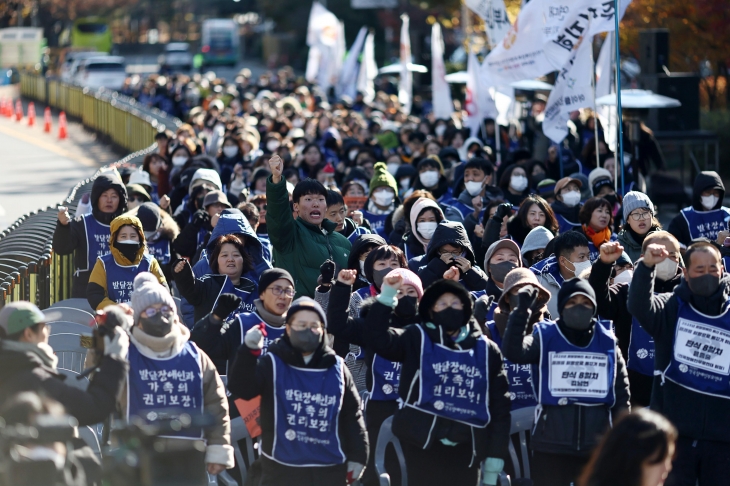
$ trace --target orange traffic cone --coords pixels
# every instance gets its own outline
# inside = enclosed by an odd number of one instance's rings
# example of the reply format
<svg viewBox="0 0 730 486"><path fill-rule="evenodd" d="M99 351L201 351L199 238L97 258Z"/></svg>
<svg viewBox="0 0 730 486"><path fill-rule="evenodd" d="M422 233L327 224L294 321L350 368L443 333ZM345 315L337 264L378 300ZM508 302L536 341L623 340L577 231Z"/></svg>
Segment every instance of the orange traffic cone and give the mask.
<svg viewBox="0 0 730 486"><path fill-rule="evenodd" d="M51 111L50 107L46 107L44 111L44 132L49 134L52 130L52 124Z"/></svg>
<svg viewBox="0 0 730 486"><path fill-rule="evenodd" d="M0 102L0 116L6 116L7 110L7 100L4 96Z"/></svg>
<svg viewBox="0 0 730 486"><path fill-rule="evenodd" d="M12 100L8 98L6 98L4 104L4 110L2 114L6 117L11 119L13 115Z"/></svg>
<svg viewBox="0 0 730 486"><path fill-rule="evenodd" d="M60 140L66 139L68 135L67 130L67 123L66 116L64 111L62 111L59 115L59 134L58 136Z"/></svg>
<svg viewBox="0 0 730 486"><path fill-rule="evenodd" d="M36 116L34 104L33 102L30 102L28 106L28 126L32 128L35 124Z"/></svg>
<svg viewBox="0 0 730 486"><path fill-rule="evenodd" d="M21 101L18 99L16 103L15 109L16 121L19 122L21 121L24 115L23 114L23 109Z"/></svg>

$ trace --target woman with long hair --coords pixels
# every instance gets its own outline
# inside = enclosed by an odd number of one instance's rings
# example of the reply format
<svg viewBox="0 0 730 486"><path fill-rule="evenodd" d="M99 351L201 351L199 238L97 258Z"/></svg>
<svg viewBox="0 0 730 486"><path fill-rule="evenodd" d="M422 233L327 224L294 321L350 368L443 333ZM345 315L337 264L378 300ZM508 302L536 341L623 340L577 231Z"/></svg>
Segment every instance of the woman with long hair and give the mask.
<svg viewBox="0 0 730 486"><path fill-rule="evenodd" d="M581 229L589 241L590 261L593 262L598 259L600 246L604 243L616 240L616 236L611 230L613 220L611 204L605 199L598 197L593 197L585 202L579 213L579 220L581 224Z"/></svg>

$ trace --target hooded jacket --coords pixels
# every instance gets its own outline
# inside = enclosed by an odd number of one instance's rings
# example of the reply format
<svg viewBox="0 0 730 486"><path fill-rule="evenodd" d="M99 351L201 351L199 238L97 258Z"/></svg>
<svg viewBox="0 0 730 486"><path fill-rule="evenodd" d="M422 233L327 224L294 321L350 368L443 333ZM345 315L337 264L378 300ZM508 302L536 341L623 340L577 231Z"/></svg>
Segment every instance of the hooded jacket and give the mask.
<svg viewBox="0 0 730 486"><path fill-rule="evenodd" d="M110 251L117 265L125 267L138 266L146 254L146 243L143 229L139 220L135 217L122 215L116 218L111 222L110 228L111 232L110 245ZM102 259L98 258L90 277L87 287L87 299L92 309L101 309L116 302L109 298L107 272ZM141 246L137 252L133 261L129 261L113 244L116 240L119 230L126 225L132 225L139 234ZM151 257L149 271L158 279L159 283L169 289L167 282L158 261Z"/></svg>
<svg viewBox="0 0 730 486"><path fill-rule="evenodd" d="M442 261L439 255L439 248L447 244L464 247L465 258L471 263L471 268L465 273L460 270L460 280L468 290L473 291L485 290L487 278L483 271L477 265L474 252L463 224L456 222L442 221L438 226L428 246L426 255L422 258L418 272L424 288L437 280L442 279L444 273L451 267Z"/></svg>
<svg viewBox="0 0 730 486"><path fill-rule="evenodd" d="M428 246L430 240L427 240L417 232L417 220L421 213L428 209L430 209L436 213L437 219L440 215L441 220L446 219L442 210L436 202L427 198L420 198L412 207L410 214L410 223L411 227L410 236L406 243L414 252L418 246L417 244L409 244L411 237L421 244L420 252L412 255L408 255L408 259L424 254Z"/></svg>
<svg viewBox="0 0 730 486"><path fill-rule="evenodd" d="M93 266L88 266L88 246L87 239L95 236L86 234L86 226L81 216L72 220L66 226L57 221L53 237L53 251L60 255L67 255L75 253L74 258L75 271L74 273L72 298L86 298L86 289ZM100 224L109 225L113 219L127 210L127 191L120 178L115 173L103 173L96 178L92 186L90 200L92 208L92 215L86 217L93 218ZM119 206L113 214L102 213L98 208L98 202L101 194L109 189L114 189L119 195Z"/></svg>
<svg viewBox="0 0 730 486"><path fill-rule="evenodd" d="M707 212L701 202L701 196L702 192L708 189L719 189L721 194L713 210L717 210L723 208L723 202L725 195L725 189L721 178L715 171L704 171L697 175L693 185L692 206L684 209L683 211L692 210L699 212ZM685 215L681 212L673 218L668 227L667 231L674 235L678 240L681 245L688 246L691 244L692 238ZM721 229L728 229L726 219L726 227ZM730 211L726 207L725 211Z"/></svg>
<svg viewBox="0 0 730 486"><path fill-rule="evenodd" d="M371 246L382 246L387 244L382 236L375 234L365 234L360 236L352 243L352 247L348 258L347 265L347 269L354 269L358 271L357 278L353 287L353 292L358 289L369 286L370 284L360 270L360 256L366 247Z"/></svg>
<svg viewBox="0 0 730 486"><path fill-rule="evenodd" d="M176 222L170 214L161 210L159 213L161 220L160 225L155 235L150 239L146 241L149 245L161 240L169 240L171 247L170 263L165 264L158 261L167 281L172 281L170 266L177 256L172 247L172 243L177 238L180 233L180 229ZM137 216L138 206L124 214L128 216Z"/></svg>
<svg viewBox="0 0 730 486"><path fill-rule="evenodd" d="M551 298L547 305L551 316L559 316L557 297L564 280L560 272L558 259L554 254L534 264L530 269L537 277L539 283L551 293Z"/></svg>
<svg viewBox="0 0 730 486"><path fill-rule="evenodd" d="M633 278L628 291L628 310L638 321L644 330L655 339L655 369L666 370L674 351L674 343L678 317L679 299L692 305L698 312L710 316L719 315L730 297L730 275L724 273L721 278L719 287L714 294L706 298L694 296L684 278L672 293L654 294L655 269L647 267L641 259L636 266ZM726 443L730 442L730 414L728 414L728 400L691 391L669 380L662 380L662 376L654 376L651 404L652 409L666 416L677 428L680 436L697 440L708 440Z"/></svg>

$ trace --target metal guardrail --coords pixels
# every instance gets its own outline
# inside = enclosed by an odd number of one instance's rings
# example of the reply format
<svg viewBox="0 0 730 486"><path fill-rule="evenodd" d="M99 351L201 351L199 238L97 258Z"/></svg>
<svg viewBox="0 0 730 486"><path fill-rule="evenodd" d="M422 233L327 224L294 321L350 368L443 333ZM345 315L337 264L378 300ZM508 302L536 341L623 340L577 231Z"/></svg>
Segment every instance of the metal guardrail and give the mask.
<svg viewBox="0 0 730 486"><path fill-rule="evenodd" d="M78 183L71 189L68 196L58 204L67 206L72 215L84 193L89 192L95 178L105 169L141 160L147 153L157 150L154 138L159 131L176 128L182 123L178 119L169 117L158 110L151 110L141 106L132 99L108 90L93 91L87 88L72 86L31 73L22 73L20 87L22 96L66 112L68 116L78 119L89 129L94 131L130 153L124 158L97 171L93 176ZM72 276L74 269L74 255L57 255L52 248L52 239L57 219L57 206L50 206L22 215L0 235L0 308L8 302L19 300L31 301L43 309L58 301L70 298L72 294Z"/></svg>

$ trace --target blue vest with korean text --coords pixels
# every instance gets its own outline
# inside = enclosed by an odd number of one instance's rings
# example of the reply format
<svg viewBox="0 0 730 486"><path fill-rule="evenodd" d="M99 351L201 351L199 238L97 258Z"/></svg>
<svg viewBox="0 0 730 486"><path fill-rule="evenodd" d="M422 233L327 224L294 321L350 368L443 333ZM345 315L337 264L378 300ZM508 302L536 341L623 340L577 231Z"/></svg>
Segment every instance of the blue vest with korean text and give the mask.
<svg viewBox="0 0 730 486"><path fill-rule="evenodd" d="M665 378L670 380L685 388L696 392L721 398L730 399L730 306L726 303L722 314L718 316L710 316L700 313L688 303L678 298L678 318L675 333L673 351L669 364L663 373Z"/></svg>
<svg viewBox="0 0 730 486"><path fill-rule="evenodd" d="M215 309L218 300L223 293L232 293L241 298L241 303L237 309L233 311L222 320L227 320L235 318L236 315L243 312L252 312L255 310L255 306L254 302L257 297L258 299L258 292L255 290L251 292L236 288L228 277L225 275L225 281L211 309Z"/></svg>
<svg viewBox="0 0 730 486"><path fill-rule="evenodd" d="M383 237L387 241L389 241L389 234L386 233L385 227L385 223L390 213L376 215L364 209L362 210L363 218L367 220L370 224L371 229L379 235Z"/></svg>
<svg viewBox="0 0 730 486"><path fill-rule="evenodd" d="M509 390L511 402L511 409L516 410L522 408L535 406L537 402L532 386L532 380L530 370L530 365L524 365L516 364L503 357L504 365L507 373L509 384ZM502 341L501 336L494 321L485 323L494 341L501 349Z"/></svg>
<svg viewBox="0 0 730 486"><path fill-rule="evenodd" d="M556 212L555 216L559 224L559 233L561 234L574 229L581 229L581 222L572 222L563 217L562 215Z"/></svg>
<svg viewBox="0 0 730 486"><path fill-rule="evenodd" d="M149 422L161 419L174 418L184 413L193 416L202 414L204 409L203 381L200 351L194 343L188 341L177 355L167 358L154 359L144 356L137 348L134 343L130 343L128 356L129 368L127 383L127 419L137 416ZM172 435L179 438L199 439L203 437L201 428L189 428Z"/></svg>
<svg viewBox="0 0 730 486"><path fill-rule="evenodd" d="M148 272L154 257L147 254L143 255L141 260L138 265L123 266L118 264L111 253L98 258L104 266L106 276L107 294L110 299L117 303L125 303L130 301L134 278L141 272Z"/></svg>
<svg viewBox="0 0 730 486"><path fill-rule="evenodd" d="M564 337L557 324L551 321L544 321L535 325L535 329L540 341L540 363L532 366L533 387L536 386L537 399L540 405L597 405L604 404L612 407L615 402L614 386L616 375L615 336L603 325L595 325L592 339L586 347L575 346Z"/></svg>
<svg viewBox="0 0 730 486"><path fill-rule="evenodd" d="M687 222L690 234L692 240L702 237L715 241L719 231L727 230L730 219L730 209L723 207L715 210L707 211L697 211L692 207L688 207L681 210L681 213Z"/></svg>
<svg viewBox="0 0 730 486"><path fill-rule="evenodd" d="M401 370L401 363L393 362L375 354L373 360L371 368L372 378L372 390L370 390L370 400L383 401L397 400L399 398L398 394Z"/></svg>
<svg viewBox="0 0 730 486"><path fill-rule="evenodd" d="M654 366L655 346L653 338L642 328L636 318L632 318L631 332L628 353L628 357L627 368L647 376L653 376L654 372Z"/></svg>
<svg viewBox="0 0 730 486"><path fill-rule="evenodd" d="M285 330L285 326L275 327L268 324L255 312L244 312L237 315L237 319L240 326L241 334L241 344L243 345L246 332L252 328L264 323L266 331L266 335L264 338L264 345L261 351L261 355L267 354L268 347L272 342L284 335Z"/></svg>
<svg viewBox="0 0 730 486"><path fill-rule="evenodd" d="M110 253L109 245L110 233L110 226L99 223L91 214L87 214L81 217L85 228L86 239L87 265L87 269L77 269L76 274L81 271L91 271L96 263L97 258L106 255Z"/></svg>
<svg viewBox="0 0 730 486"><path fill-rule="evenodd" d="M339 436L339 417L342 405L345 384L344 369L344 361L337 355L335 365L326 369L299 368L286 364L274 354L266 355L272 362L274 382L274 403L275 423L274 440L270 456L264 452L267 457L282 464L297 467L331 466L345 463L346 459Z"/></svg>
<svg viewBox="0 0 730 486"><path fill-rule="evenodd" d="M204 228L200 228L197 234L196 241L196 246L200 246L205 240L206 235L207 237L208 231ZM188 220L188 224L192 223L193 218L194 216L194 212L191 212L189 217ZM186 200L182 200L184 201L180 204L184 207L186 203Z"/></svg>
<svg viewBox="0 0 730 486"><path fill-rule="evenodd" d="M419 392L419 399L412 404L407 401L406 405L430 414L480 428L486 427L490 421L488 397L489 393L488 342L485 336L481 335L473 349L456 350L437 343L433 343L426 333L419 327L422 336L421 344Z"/></svg>
<svg viewBox="0 0 730 486"><path fill-rule="evenodd" d="M498 305L498 299L496 295L486 315L486 321L493 321L494 317L494 313ZM481 296L486 295L486 290L481 290L479 291L471 291L470 293L474 298L474 300L478 300Z"/></svg>
<svg viewBox="0 0 730 486"><path fill-rule="evenodd" d="M171 247L170 240L166 238L161 238L153 243L147 243L148 251L160 264L166 264L170 262L171 258Z"/></svg>

